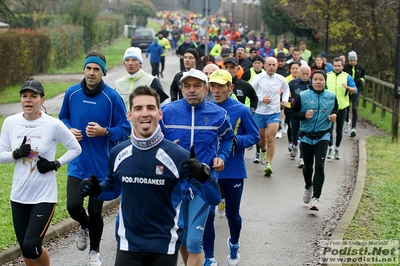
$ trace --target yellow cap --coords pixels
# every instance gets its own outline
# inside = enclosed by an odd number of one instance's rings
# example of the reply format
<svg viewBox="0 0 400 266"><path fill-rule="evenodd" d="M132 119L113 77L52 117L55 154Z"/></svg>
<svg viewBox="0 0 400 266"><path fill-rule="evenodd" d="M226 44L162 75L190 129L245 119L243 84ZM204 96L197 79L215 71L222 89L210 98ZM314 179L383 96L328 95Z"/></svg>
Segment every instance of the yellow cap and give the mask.
<svg viewBox="0 0 400 266"><path fill-rule="evenodd" d="M210 75L209 79L209 83L214 82L219 84L224 85L229 82L233 83L232 82L232 77L230 73L226 70L220 69L215 71Z"/></svg>

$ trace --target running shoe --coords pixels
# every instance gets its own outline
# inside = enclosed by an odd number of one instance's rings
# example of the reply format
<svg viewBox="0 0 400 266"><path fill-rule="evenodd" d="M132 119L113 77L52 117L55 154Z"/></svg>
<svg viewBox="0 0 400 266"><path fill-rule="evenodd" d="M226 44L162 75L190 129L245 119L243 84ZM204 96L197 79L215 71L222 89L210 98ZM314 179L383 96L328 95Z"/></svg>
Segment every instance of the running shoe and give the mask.
<svg viewBox="0 0 400 266"><path fill-rule="evenodd" d="M94 266L102 266L102 258L100 254L100 252L93 250L92 249L89 253L89 260L88 258L89 264L87 265Z"/></svg>
<svg viewBox="0 0 400 266"><path fill-rule="evenodd" d="M88 242L89 232L88 228L84 229L81 228L83 227L79 227L77 234L76 243L76 247L77 245L78 250L83 251L87 248Z"/></svg>
<svg viewBox="0 0 400 266"><path fill-rule="evenodd" d="M319 199L315 197L313 197L311 201L309 206L309 210L318 211L319 211Z"/></svg>
<svg viewBox="0 0 400 266"><path fill-rule="evenodd" d="M349 119L349 121L344 123L344 125L343 129L344 133L348 133L349 127L351 123L351 119Z"/></svg>
<svg viewBox="0 0 400 266"><path fill-rule="evenodd" d="M266 152L262 152L260 153L261 157L260 155L261 159L260 157L260 163L263 165L267 164L266 163Z"/></svg>
<svg viewBox="0 0 400 266"><path fill-rule="evenodd" d="M215 258L206 258L204 263L203 266L217 266L217 260L216 262Z"/></svg>
<svg viewBox="0 0 400 266"><path fill-rule="evenodd" d="M336 160L340 160L341 158L339 151L340 150L336 150L334 153L334 156Z"/></svg>
<svg viewBox="0 0 400 266"><path fill-rule="evenodd" d="M216 206L216 212L218 217L222 218L226 215L225 208L225 201L224 199L219 203L220 204Z"/></svg>
<svg viewBox="0 0 400 266"><path fill-rule="evenodd" d="M307 189L306 188L303 196L303 201L305 204L309 204L312 198L313 188L314 187L311 187Z"/></svg>
<svg viewBox="0 0 400 266"><path fill-rule="evenodd" d="M356 137L356 130L354 127L351 131L350 136L352 138Z"/></svg>
<svg viewBox="0 0 400 266"><path fill-rule="evenodd" d="M230 266L238 266L239 264L240 257L239 252L240 242L234 245L230 243L230 238L228 238L227 242L229 250L229 253L226 260L227 260L227 265Z"/></svg>
<svg viewBox="0 0 400 266"><path fill-rule="evenodd" d="M298 168L303 168L304 164L303 158L299 158L297 165Z"/></svg>
<svg viewBox="0 0 400 266"><path fill-rule="evenodd" d="M281 139L282 137L282 130L278 130L277 134L276 132L276 137L277 139Z"/></svg>
<svg viewBox="0 0 400 266"><path fill-rule="evenodd" d="M290 157L294 159L297 155L298 147L299 146L294 146L293 145L292 150L290 153Z"/></svg>
<svg viewBox="0 0 400 266"><path fill-rule="evenodd" d="M273 171L272 168L271 163L266 163L266 166L264 171L264 175L268 177L272 175Z"/></svg>
<svg viewBox="0 0 400 266"><path fill-rule="evenodd" d="M253 163L260 163L260 153L258 152L256 152L256 154L253 160Z"/></svg>
<svg viewBox="0 0 400 266"><path fill-rule="evenodd" d="M333 153L334 153L332 149L328 149L327 159L331 159L333 157Z"/></svg>

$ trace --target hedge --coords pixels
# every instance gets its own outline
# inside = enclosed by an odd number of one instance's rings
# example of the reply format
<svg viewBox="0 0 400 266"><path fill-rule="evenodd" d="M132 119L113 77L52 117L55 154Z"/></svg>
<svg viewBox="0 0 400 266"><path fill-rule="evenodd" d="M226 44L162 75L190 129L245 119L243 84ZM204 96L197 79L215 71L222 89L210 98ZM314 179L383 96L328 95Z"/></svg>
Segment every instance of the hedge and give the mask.
<svg viewBox="0 0 400 266"><path fill-rule="evenodd" d="M43 73L47 71L50 64L50 56L51 42L49 37L32 30L22 30L16 31L12 30L7 32L0 34L0 56L1 60L0 75L0 90L10 86L22 83L31 76L38 73Z"/></svg>

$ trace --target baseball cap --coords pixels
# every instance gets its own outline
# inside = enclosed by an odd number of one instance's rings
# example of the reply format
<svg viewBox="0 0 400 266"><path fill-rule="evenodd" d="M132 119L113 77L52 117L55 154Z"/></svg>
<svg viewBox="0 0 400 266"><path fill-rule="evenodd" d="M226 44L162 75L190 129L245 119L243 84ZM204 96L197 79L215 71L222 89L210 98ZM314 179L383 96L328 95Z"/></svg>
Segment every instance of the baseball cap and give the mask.
<svg viewBox="0 0 400 266"><path fill-rule="evenodd" d="M223 85L229 82L233 83L232 82L232 76L227 70L219 69L215 71L210 75L209 80L210 84L212 82L217 83Z"/></svg>
<svg viewBox="0 0 400 266"><path fill-rule="evenodd" d="M222 48L221 55L222 56L229 56L229 55L231 52L232 51L228 48L224 48L223 50Z"/></svg>
<svg viewBox="0 0 400 266"><path fill-rule="evenodd" d="M32 80L27 80L22 86L19 92L20 93L25 90L30 90L38 94L43 94L44 96L44 88L42 84L38 81Z"/></svg>
<svg viewBox="0 0 400 266"><path fill-rule="evenodd" d="M252 46L249 51L249 52L256 51L257 53L257 48L254 46Z"/></svg>
<svg viewBox="0 0 400 266"><path fill-rule="evenodd" d="M239 64L239 63L238 59L237 59L233 57L229 57L224 60L224 64L229 63L229 62L234 64L236 66L240 65Z"/></svg>
<svg viewBox="0 0 400 266"><path fill-rule="evenodd" d="M180 82L182 82L186 79L190 77L193 77L198 79L206 83L206 84L208 83L208 79L206 75L201 71L193 68L192 67L189 71L185 72L183 72L183 76L181 77Z"/></svg>

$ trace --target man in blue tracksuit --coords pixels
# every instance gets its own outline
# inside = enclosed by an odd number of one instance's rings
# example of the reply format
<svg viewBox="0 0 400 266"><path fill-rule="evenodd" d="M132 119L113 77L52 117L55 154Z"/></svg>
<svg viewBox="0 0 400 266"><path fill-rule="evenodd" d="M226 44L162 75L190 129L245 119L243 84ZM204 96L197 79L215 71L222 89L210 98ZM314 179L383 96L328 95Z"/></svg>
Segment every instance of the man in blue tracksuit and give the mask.
<svg viewBox="0 0 400 266"><path fill-rule="evenodd" d="M203 194L207 194L207 200L213 201L213 197L220 198L216 181L208 173L210 168L205 168L195 157L186 150L170 141L165 139L158 123L162 116L160 108L160 98L156 91L147 86L139 86L130 94L130 111L127 118L132 122L133 128L131 139L125 141L111 151L108 163L109 172L106 180L99 185L94 176L82 181L80 189L82 196L90 195L102 200L111 200L121 195L121 202L116 224L116 237L118 246L115 264L117 266L133 265L172 266L176 265L183 230L178 226L178 219L181 207L182 197L181 182L186 178L202 189ZM197 175L198 170L201 174Z"/></svg>
<svg viewBox="0 0 400 266"><path fill-rule="evenodd" d="M158 78L159 80L159 68L161 60L161 56L164 52L164 50L163 46L159 44L158 39L158 37L154 37L153 43L149 45L146 51L146 57L147 59L149 52L150 54L150 60L152 71L152 75Z"/></svg>
<svg viewBox="0 0 400 266"><path fill-rule="evenodd" d="M237 266L239 263L239 257L238 250L240 245L239 238L242 225L242 220L239 212L244 183L244 180L247 176L244 155L245 149L252 146L260 141L259 130L253 118L252 113L247 106L231 98L230 95L233 89L231 74L226 70L217 70L210 75L209 81L210 83L210 88L215 104L223 108L227 111L235 135L231 152L226 162L225 169L219 173L219 177L218 182L225 197L226 216L228 221L230 236L227 241L229 250L227 261L228 266ZM214 255L214 248L215 232L214 228L215 208L211 208L208 218L203 239L204 243L204 249L206 261L204 265L211 266L217 265Z"/></svg>
<svg viewBox="0 0 400 266"><path fill-rule="evenodd" d="M86 249L88 234L90 239L89 256L89 261L93 265L101 265L101 258L99 249L103 228L102 209L103 201L91 198L88 202L88 216L83 205L84 199L79 193L78 188L82 180L94 174L103 182L107 174L107 162L110 150L121 141L127 139L131 132L130 122L126 118L126 110L123 99L116 91L103 82L102 77L106 75L106 61L104 55L96 52L90 52L84 62L84 78L81 82L70 87L66 91L59 115L60 120L67 126L79 142L82 148L82 153L68 164L67 199L67 208L71 217L80 223L77 238L77 248L82 251Z"/></svg>
<svg viewBox="0 0 400 266"><path fill-rule="evenodd" d="M207 92L207 87L208 77L202 72L193 68L184 73L180 80L183 98L179 100L169 103L162 107L163 116L160 124L166 139L176 142L184 148L189 150L193 145L199 161L206 164L211 168L210 174L214 179L218 179L218 173L224 169L224 165L232 147L233 137L233 131L225 110L214 104L205 101L204 97ZM203 265L202 244L203 234L206 221L211 205L217 205L220 201L204 201L204 192L197 186L186 181L183 185L183 196L181 216L184 229L184 234L182 242L181 252L185 265Z"/></svg>

